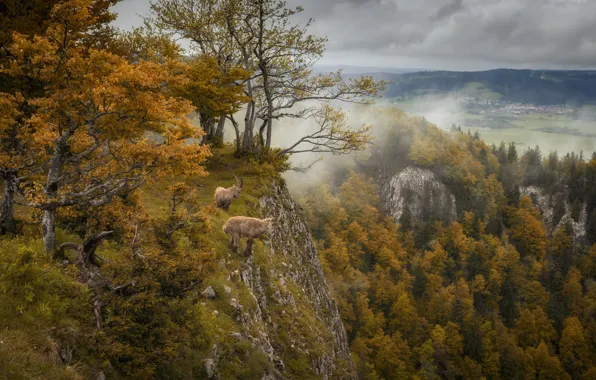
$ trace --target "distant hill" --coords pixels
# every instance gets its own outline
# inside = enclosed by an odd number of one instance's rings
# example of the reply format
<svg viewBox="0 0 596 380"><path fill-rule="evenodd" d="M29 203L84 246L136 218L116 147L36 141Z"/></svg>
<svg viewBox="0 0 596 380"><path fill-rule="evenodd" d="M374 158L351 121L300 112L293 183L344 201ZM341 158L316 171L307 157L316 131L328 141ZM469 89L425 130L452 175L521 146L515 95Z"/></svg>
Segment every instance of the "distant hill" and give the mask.
<svg viewBox="0 0 596 380"><path fill-rule="evenodd" d="M399 97L410 97L420 95L458 93L481 100L499 98L506 101L544 105L549 104L596 104L596 71L564 71L497 69L488 71L472 72L433 71L397 74L382 74L383 79L388 79L393 82L387 87L385 95L390 98Z"/></svg>
<svg viewBox="0 0 596 380"><path fill-rule="evenodd" d="M348 75L353 75L360 74L358 75L369 74L367 75L376 74L401 74L419 72L427 70L420 68L402 68L380 67L362 66L340 65L317 65L313 68L315 72L335 72L342 69L342 73Z"/></svg>

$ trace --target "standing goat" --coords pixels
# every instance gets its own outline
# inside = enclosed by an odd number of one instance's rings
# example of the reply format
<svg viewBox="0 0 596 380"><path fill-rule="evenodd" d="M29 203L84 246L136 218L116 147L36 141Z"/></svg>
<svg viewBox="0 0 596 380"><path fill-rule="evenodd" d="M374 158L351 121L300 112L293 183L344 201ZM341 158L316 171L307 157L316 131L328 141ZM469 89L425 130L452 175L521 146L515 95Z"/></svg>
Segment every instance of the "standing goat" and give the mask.
<svg viewBox="0 0 596 380"><path fill-rule="evenodd" d="M244 255L250 255L253 241L254 238L259 238L264 234L272 229L273 222L273 218L260 219L242 216L234 216L227 220L223 227L224 232L232 236L230 244L237 251L239 247L239 240L244 237L248 238L245 252Z"/></svg>
<svg viewBox="0 0 596 380"><path fill-rule="evenodd" d="M231 203L234 198L238 198L242 189L243 185L243 179L235 176L236 180L236 184L229 188L218 187L215 191L214 197L217 208L221 208L227 211Z"/></svg>

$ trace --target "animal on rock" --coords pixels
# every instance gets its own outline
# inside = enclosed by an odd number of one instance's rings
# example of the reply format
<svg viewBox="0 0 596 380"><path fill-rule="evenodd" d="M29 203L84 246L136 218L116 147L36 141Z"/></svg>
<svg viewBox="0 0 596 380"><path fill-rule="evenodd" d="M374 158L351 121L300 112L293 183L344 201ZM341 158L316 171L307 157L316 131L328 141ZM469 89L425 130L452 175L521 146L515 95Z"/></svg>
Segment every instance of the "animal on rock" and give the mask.
<svg viewBox="0 0 596 380"><path fill-rule="evenodd" d="M231 203L234 198L238 198L243 187L243 179L235 176L236 180L236 184L228 188L218 187L215 191L214 197L217 208L221 208L227 211Z"/></svg>
<svg viewBox="0 0 596 380"><path fill-rule="evenodd" d="M239 247L239 242L241 238L247 238L247 242L246 249L244 253L246 255L250 255L253 241L254 238L259 238L264 234L272 229L273 223L273 218L261 219L243 216L236 216L229 218L223 226L223 230L226 234L231 235L230 245L237 251Z"/></svg>

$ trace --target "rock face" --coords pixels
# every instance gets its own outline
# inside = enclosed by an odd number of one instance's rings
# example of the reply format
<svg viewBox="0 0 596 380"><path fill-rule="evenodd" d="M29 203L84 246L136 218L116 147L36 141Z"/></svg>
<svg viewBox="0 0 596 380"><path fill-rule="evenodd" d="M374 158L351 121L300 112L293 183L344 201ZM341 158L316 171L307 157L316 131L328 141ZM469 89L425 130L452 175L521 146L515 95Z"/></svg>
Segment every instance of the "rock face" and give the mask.
<svg viewBox="0 0 596 380"><path fill-rule="evenodd" d="M216 294L214 290L211 286L208 286L202 293L201 291L201 295L205 298L211 299L215 299L216 298Z"/></svg>
<svg viewBox="0 0 596 380"><path fill-rule="evenodd" d="M541 188L533 186L519 188L521 194L530 197L542 216L549 233L549 235L568 224L571 226L575 244L580 245L587 243L587 218L588 220L587 204L580 204L576 217L573 216L574 213L572 205L568 202L566 194L548 194Z"/></svg>
<svg viewBox="0 0 596 380"><path fill-rule="evenodd" d="M380 197L383 202L386 213L392 216L396 222L403 223L410 222L414 224L419 220L427 220L431 217L448 222L456 219L457 213L455 196L449 192L447 188L430 170L409 166L380 185Z"/></svg>
<svg viewBox="0 0 596 380"><path fill-rule="evenodd" d="M221 285L221 293L217 287L212 293L217 295L217 301L226 303L225 316L231 318L236 326L225 334L231 342L250 345L252 349L263 354L268 363L261 376L261 380L305 378L334 379L355 379L347 338L335 301L331 297L318 256L302 211L292 200L286 187L275 183L271 190L254 205L256 213L260 213L262 218L272 217L275 221L273 230L263 240L263 244L255 242L252 256L239 258L230 254L230 260L223 260L222 264L228 271L227 285ZM215 345L205 364L205 371L210 378L225 378L220 375L228 363L221 359L220 349ZM209 298L207 292L204 297Z"/></svg>
<svg viewBox="0 0 596 380"><path fill-rule="evenodd" d="M315 247L302 210L290 197L288 190L283 186L276 185L272 194L260 200L263 217L273 217L275 221L274 228L270 235L270 240L266 243L270 248L272 254L280 260L285 269L282 273L278 273L278 287L272 294L273 302L293 306L295 312L300 313L306 310L299 310L305 306L312 311L306 311L311 324L310 328L317 332L311 336L315 340L309 344L324 348L322 353L312 356L311 364L323 379L355 379L347 338L335 301L331 297ZM257 271L253 287L260 293ZM298 294L287 293L291 285L297 290ZM296 338L296 343L291 344L299 350L300 339ZM258 303L266 308L265 296Z"/></svg>

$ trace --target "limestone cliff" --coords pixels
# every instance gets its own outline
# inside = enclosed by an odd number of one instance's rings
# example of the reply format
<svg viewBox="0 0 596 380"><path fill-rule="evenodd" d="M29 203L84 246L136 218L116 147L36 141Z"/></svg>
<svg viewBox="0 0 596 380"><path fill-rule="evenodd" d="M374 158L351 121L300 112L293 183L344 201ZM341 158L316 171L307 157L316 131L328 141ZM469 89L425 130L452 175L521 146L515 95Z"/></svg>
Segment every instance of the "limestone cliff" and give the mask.
<svg viewBox="0 0 596 380"><path fill-rule="evenodd" d="M299 207L291 198L285 186L275 186L271 195L261 198L262 213L269 217L274 217L276 221L276 227L272 233L267 244L270 248L271 255L276 255L281 259L284 270L277 274L279 279L279 289L274 288L273 298L276 302L292 304L295 312L299 312L291 295L285 301L282 296L283 292L288 290L285 284L292 283L297 285L300 297L304 297L308 304L303 306L312 308L315 323L309 328L320 329L315 336L317 343L326 348L319 357L313 357L315 370L325 378L342 375L342 378L352 377L352 367L347 337L335 302L332 298L325 280L321 264L303 213Z"/></svg>
<svg viewBox="0 0 596 380"><path fill-rule="evenodd" d="M248 342L252 348L265 354L270 364L263 374L262 379L300 379L304 378L335 379L355 379L354 371L346 335L337 307L329 292L318 256L302 211L290 197L285 185L275 184L253 206L262 218L271 217L275 219L274 229L264 240L264 244L255 246L256 250L252 256L240 259L238 269L233 270L239 259L232 253L224 263L230 269L225 292L230 293L222 296L230 308L229 316L235 320L238 331L229 334L231 338ZM209 378L219 378L218 372L227 365L218 354L218 348L214 347L212 355L205 360L205 368Z"/></svg>
<svg viewBox="0 0 596 380"><path fill-rule="evenodd" d="M446 186L429 170L416 167L410 166L380 184L380 196L383 202L385 210L388 214L394 217L395 221L401 223L408 222L405 218L413 223L418 220L427 220L430 216L448 222L455 220L457 216L456 201L454 195L450 193Z"/></svg>
<svg viewBox="0 0 596 380"><path fill-rule="evenodd" d="M586 243L587 235L587 206L585 203L579 206L579 210L575 210L575 215L565 193L548 194L544 189L534 186L520 187L520 194L530 197L542 216L549 233L550 234L563 227L567 224L571 226L575 243L579 245Z"/></svg>

